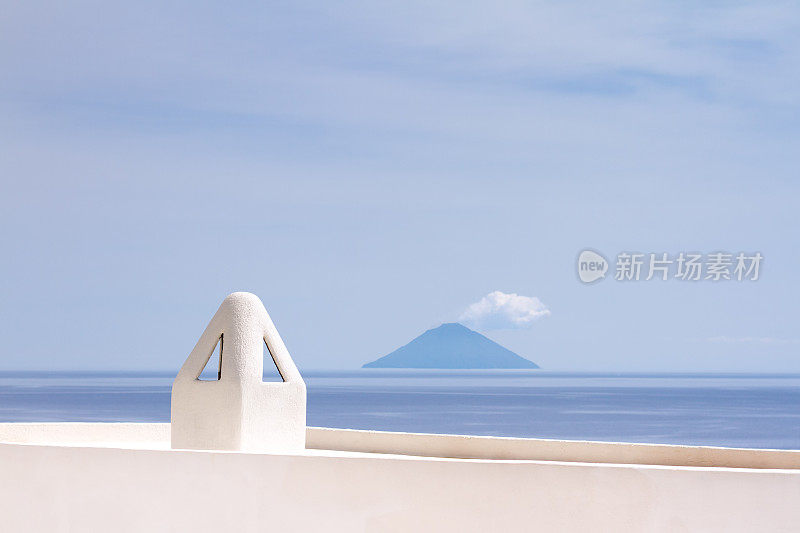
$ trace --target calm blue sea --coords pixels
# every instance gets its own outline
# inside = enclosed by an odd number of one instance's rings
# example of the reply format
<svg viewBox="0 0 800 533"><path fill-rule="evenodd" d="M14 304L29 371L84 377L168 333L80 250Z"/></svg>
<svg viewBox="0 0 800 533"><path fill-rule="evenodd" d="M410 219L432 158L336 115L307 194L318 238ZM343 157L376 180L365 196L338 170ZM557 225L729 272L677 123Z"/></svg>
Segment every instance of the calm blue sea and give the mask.
<svg viewBox="0 0 800 533"><path fill-rule="evenodd" d="M800 375L698 374L610 374L560 373L537 370L515 371L435 371L375 370L303 372L308 386L308 423L313 426L400 431L574 439L789 449L800 449ZM102 421L169 422L170 413L170 388L173 375L136 373L61 373L1 372L0 377L0 422L46 421Z"/></svg>

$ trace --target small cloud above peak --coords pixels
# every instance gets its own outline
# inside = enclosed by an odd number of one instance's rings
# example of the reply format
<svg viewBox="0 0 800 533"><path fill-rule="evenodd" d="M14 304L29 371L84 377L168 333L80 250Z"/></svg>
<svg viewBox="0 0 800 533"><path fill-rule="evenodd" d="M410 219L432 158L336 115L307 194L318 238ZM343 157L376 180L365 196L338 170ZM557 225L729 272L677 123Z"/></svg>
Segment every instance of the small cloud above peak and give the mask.
<svg viewBox="0 0 800 533"><path fill-rule="evenodd" d="M474 328L487 330L510 329L525 329L531 327L534 322L551 314L546 305L537 298L519 295L514 293L504 293L500 291L493 291L469 306L459 317L459 322Z"/></svg>

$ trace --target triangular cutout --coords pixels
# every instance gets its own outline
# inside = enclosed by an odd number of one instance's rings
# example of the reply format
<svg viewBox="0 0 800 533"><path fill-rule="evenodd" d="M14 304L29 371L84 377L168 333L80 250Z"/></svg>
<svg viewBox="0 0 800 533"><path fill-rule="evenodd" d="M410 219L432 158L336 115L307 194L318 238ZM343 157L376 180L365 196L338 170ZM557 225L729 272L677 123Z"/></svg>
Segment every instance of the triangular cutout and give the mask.
<svg viewBox="0 0 800 533"><path fill-rule="evenodd" d="M274 358L265 339L264 342L264 359L262 381L267 382L283 382L285 381L276 365Z"/></svg>
<svg viewBox="0 0 800 533"><path fill-rule="evenodd" d="M218 381L221 377L222 360L223 340L223 336L220 336L209 358L197 379L201 381Z"/></svg>

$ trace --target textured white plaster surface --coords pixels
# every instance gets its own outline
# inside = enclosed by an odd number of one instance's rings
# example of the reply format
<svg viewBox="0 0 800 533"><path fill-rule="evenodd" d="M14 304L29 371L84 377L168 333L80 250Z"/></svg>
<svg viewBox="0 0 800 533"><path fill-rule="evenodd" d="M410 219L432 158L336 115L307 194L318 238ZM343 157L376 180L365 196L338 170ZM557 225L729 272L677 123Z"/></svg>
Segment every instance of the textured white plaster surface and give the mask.
<svg viewBox="0 0 800 533"><path fill-rule="evenodd" d="M800 451L747 449L649 444L551 440L541 439L406 433L307 427L306 432L306 449L289 452L295 454L367 456L384 455L456 459L569 462L663 466L677 466L749 469L800 469ZM10 443L63 446L108 447L146 449L170 449L170 423L0 423L0 443Z"/></svg>
<svg viewBox="0 0 800 533"><path fill-rule="evenodd" d="M796 531L800 518L800 470L783 468L732 468L611 464L515 459L506 439L397 434L309 428L309 445L336 445L343 449L374 448L374 453L311 450L277 454L168 449L170 427L166 424L0 424L0 532L221 532L406 531L445 532L530 531L697 532ZM726 449L644 446L637 453L652 463L704 453L706 459L750 461L762 454L774 465L794 461L792 453L746 450L733 459ZM566 455L601 454L593 445L602 444L602 459L624 458L632 445L511 439L521 456L555 453L551 446L566 445ZM464 455L494 452L505 459L460 459L386 454L403 452L408 445L408 452L431 455L447 450ZM137 435L132 444L125 440Z"/></svg>
<svg viewBox="0 0 800 533"><path fill-rule="evenodd" d="M238 292L226 297L180 370L172 386L171 437L172 447L178 449L206 449L263 452L287 452L305 449L306 405L306 387L282 340L261 301L254 294ZM220 380L202 381L198 379L218 342L222 342ZM263 382L264 348L265 343L284 382Z"/></svg>

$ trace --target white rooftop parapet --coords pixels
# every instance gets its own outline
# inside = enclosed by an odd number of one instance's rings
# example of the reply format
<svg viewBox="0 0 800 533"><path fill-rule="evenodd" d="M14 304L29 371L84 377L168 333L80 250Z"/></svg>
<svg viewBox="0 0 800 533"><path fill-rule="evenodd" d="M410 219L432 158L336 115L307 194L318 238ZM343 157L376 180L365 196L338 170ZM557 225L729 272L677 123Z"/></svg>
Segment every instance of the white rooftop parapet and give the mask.
<svg viewBox="0 0 800 533"><path fill-rule="evenodd" d="M171 448L190 449L237 450L253 452L289 452L305 449L306 415L306 388L301 376L266 310L258 297L250 293L236 292L225 298L173 382L171 412ZM220 366L218 380L202 382L199 378L215 349L220 342ZM263 382L264 343L284 382Z"/></svg>

